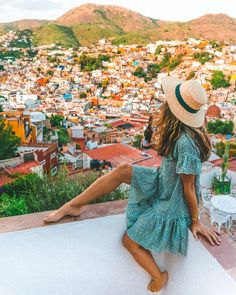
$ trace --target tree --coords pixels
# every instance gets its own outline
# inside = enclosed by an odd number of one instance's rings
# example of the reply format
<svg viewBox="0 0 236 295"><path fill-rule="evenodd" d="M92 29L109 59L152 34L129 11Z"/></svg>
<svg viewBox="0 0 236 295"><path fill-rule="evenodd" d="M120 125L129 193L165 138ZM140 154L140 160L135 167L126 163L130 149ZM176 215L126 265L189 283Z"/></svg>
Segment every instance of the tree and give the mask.
<svg viewBox="0 0 236 295"><path fill-rule="evenodd" d="M10 125L6 126L4 121L1 117L0 119L0 160L8 159L14 157L15 157L17 149L21 142L19 137L15 136Z"/></svg>
<svg viewBox="0 0 236 295"><path fill-rule="evenodd" d="M218 134L226 135L228 134L232 134L234 129L234 125L233 121L223 121L218 119L216 120L215 120L208 122L207 126L207 130L209 133Z"/></svg>
<svg viewBox="0 0 236 295"><path fill-rule="evenodd" d="M50 123L52 127L61 127L62 123L64 119L64 117L60 115L52 115L50 118Z"/></svg>
<svg viewBox="0 0 236 295"><path fill-rule="evenodd" d="M155 51L155 55L159 55L161 53L162 49L162 45L161 45L157 46L157 47Z"/></svg>
<svg viewBox="0 0 236 295"><path fill-rule="evenodd" d="M195 74L195 71L191 71L187 77L186 80L190 80L194 78Z"/></svg>
<svg viewBox="0 0 236 295"><path fill-rule="evenodd" d="M80 56L79 63L82 71L91 71L95 70L99 68L103 68L103 64L102 66L103 61L110 61L110 56L108 55L104 55L100 54L97 58L92 57L85 54L83 54Z"/></svg>
<svg viewBox="0 0 236 295"><path fill-rule="evenodd" d="M48 70L47 73L48 76L52 76L54 73L54 71L52 70Z"/></svg>
<svg viewBox="0 0 236 295"><path fill-rule="evenodd" d="M86 98L87 96L88 95L84 92L83 92L81 93L80 94L80 98Z"/></svg>
<svg viewBox="0 0 236 295"><path fill-rule="evenodd" d="M133 74L133 75L141 78L142 76L143 78L146 77L146 73L145 73L143 68L141 67L137 67L134 73Z"/></svg>
<svg viewBox="0 0 236 295"><path fill-rule="evenodd" d="M102 82L102 87L104 90L107 89L109 82L109 78L104 78Z"/></svg>
<svg viewBox="0 0 236 295"><path fill-rule="evenodd" d="M58 137L58 143L59 147L63 147L61 146L68 144L66 143L70 142L70 138L69 138L67 130L63 128L60 128L58 132L57 131Z"/></svg>
<svg viewBox="0 0 236 295"><path fill-rule="evenodd" d="M207 52L203 52L199 53L195 53L193 56L194 58L198 60L201 64L204 64L212 59L212 56Z"/></svg>
<svg viewBox="0 0 236 295"><path fill-rule="evenodd" d="M140 134L134 136L133 146L136 148L140 148L141 147L141 143L143 136Z"/></svg>
<svg viewBox="0 0 236 295"><path fill-rule="evenodd" d="M3 107L4 106L0 105L0 112L4 112Z"/></svg>
<svg viewBox="0 0 236 295"><path fill-rule="evenodd" d="M223 72L218 70L216 71L214 71L212 77L211 81L210 81L213 88L213 89L217 89L221 87L222 87L226 88L230 86L229 80L226 80Z"/></svg>

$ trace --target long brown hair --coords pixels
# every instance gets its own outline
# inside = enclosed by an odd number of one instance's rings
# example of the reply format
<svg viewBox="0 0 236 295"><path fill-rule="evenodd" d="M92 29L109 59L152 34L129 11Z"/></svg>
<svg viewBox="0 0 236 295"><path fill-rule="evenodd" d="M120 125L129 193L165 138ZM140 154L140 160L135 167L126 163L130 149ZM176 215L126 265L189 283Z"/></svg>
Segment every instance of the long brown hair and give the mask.
<svg viewBox="0 0 236 295"><path fill-rule="evenodd" d="M153 126L155 131L152 137L152 142L154 147L157 151L159 155L166 156L170 154L173 156L174 147L177 140L180 136L183 131L191 135L197 145L199 149L202 162L208 160L211 152L211 143L206 131L205 127L194 128L189 126L178 120L170 110L166 101L160 108L158 114L158 118L153 120Z"/></svg>

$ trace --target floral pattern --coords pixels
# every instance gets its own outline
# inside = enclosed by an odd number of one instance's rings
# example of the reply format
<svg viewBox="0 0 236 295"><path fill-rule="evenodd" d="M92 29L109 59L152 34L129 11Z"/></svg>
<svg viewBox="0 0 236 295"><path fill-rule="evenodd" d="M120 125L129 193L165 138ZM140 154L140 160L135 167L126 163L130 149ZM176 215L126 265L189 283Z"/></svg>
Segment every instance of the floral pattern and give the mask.
<svg viewBox="0 0 236 295"><path fill-rule="evenodd" d="M199 183L202 164L198 147L190 135L186 133L182 133L175 145L173 154L163 158L161 167L144 167L135 165L131 167L133 170L129 194L128 205L126 209L127 233L130 238L145 248L155 252L164 252L179 253L183 255L187 255L188 228L191 224L191 219L189 210L184 196L182 180L180 174L195 174L195 186L198 205L200 198Z"/></svg>

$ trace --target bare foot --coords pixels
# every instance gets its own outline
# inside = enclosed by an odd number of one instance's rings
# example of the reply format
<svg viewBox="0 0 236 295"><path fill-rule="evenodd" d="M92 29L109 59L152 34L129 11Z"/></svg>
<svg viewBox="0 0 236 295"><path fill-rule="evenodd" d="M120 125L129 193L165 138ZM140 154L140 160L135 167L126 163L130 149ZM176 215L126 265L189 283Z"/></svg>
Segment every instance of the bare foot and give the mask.
<svg viewBox="0 0 236 295"><path fill-rule="evenodd" d="M159 278L152 278L148 286L148 290L150 290L152 292L157 292L161 290L166 284L168 280L168 272L166 271L161 273L161 277Z"/></svg>
<svg viewBox="0 0 236 295"><path fill-rule="evenodd" d="M63 217L67 215L72 216L79 216L80 214L80 212L81 206L74 207L70 205L65 205L63 206L57 210L56 210L51 213L45 218L44 217L44 222L50 223L52 222L56 222L63 218Z"/></svg>

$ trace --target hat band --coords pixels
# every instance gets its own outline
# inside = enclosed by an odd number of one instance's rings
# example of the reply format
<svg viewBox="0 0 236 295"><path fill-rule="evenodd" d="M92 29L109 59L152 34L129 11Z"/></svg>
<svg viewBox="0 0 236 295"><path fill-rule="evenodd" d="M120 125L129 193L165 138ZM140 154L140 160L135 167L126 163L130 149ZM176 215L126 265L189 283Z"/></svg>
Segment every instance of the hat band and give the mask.
<svg viewBox="0 0 236 295"><path fill-rule="evenodd" d="M180 85L179 83L176 87L175 92L176 97L178 101L185 110L191 113L196 113L199 111L197 110L192 108L186 103L181 95L180 90L181 83Z"/></svg>

